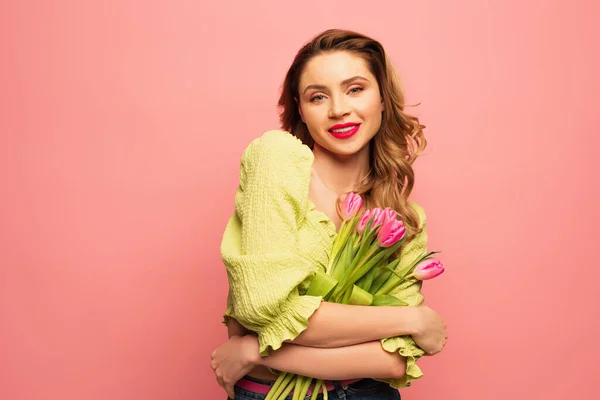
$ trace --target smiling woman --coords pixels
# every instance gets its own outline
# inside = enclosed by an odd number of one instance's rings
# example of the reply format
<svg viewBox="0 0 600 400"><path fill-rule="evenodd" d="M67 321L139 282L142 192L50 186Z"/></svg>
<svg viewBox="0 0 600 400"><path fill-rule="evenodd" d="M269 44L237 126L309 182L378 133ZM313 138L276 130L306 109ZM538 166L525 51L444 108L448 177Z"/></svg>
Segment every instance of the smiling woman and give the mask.
<svg viewBox="0 0 600 400"><path fill-rule="evenodd" d="M286 76L280 100L282 130L267 132L250 144L242 156L239 187L235 197L235 212L227 224L221 247L221 254L228 271L230 290L225 318L231 339L213 352L211 366L230 397L264 399L276 378L272 371L280 370L325 380L325 391L316 398L379 399L399 399L398 389L423 376L415 360L424 353L432 355L442 350L447 339L445 324L437 313L422 305L421 284L416 282L406 289L410 294L410 307L369 307L328 303L320 297L307 295L306 291L316 272L326 266L334 237L342 222L337 210L340 200L351 191L362 195L367 207L392 207L406 226L407 240L399 252L403 263L409 264L426 250L425 212L408 200L414 184L412 164L426 144L419 121L404 112L404 99L393 69L380 43L356 32L329 30L317 36L300 50Z"/></svg>
<svg viewBox="0 0 600 400"><path fill-rule="evenodd" d="M299 112L302 120L306 125L315 144L313 153L325 151L342 155L356 155L360 150L367 151L367 144L380 129L384 107L376 78L369 70L368 66L364 60L349 52L335 52L316 56L310 60L300 78L299 87L301 95L298 100ZM362 157L366 161L367 157Z"/></svg>

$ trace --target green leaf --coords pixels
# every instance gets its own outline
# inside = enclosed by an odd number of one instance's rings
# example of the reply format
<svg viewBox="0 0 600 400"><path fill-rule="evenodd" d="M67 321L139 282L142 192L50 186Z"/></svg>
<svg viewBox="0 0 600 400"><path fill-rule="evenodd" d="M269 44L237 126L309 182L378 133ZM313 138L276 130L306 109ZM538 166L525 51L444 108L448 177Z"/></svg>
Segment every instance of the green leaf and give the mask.
<svg viewBox="0 0 600 400"><path fill-rule="evenodd" d="M402 280L408 273L412 271L413 267L414 266L410 265L400 270L402 271L397 272L393 269L389 267L388 268L389 272L390 271L396 276Z"/></svg>
<svg viewBox="0 0 600 400"><path fill-rule="evenodd" d="M352 288L348 289L344 292L343 291L343 295L340 300L339 298L338 301L338 302L342 304L349 304L350 299L352 292Z"/></svg>
<svg viewBox="0 0 600 400"><path fill-rule="evenodd" d="M351 290L352 290L350 297L347 304L358 305L371 305L373 300L373 296L371 294L357 286L353 286Z"/></svg>
<svg viewBox="0 0 600 400"><path fill-rule="evenodd" d="M391 295L376 295L374 296L373 297L373 301L371 305L376 306L406 306L409 304Z"/></svg>
<svg viewBox="0 0 600 400"><path fill-rule="evenodd" d="M333 277L327 274L320 270L319 269L316 273L307 290L306 295L313 296L318 296L327 297L331 293L338 283Z"/></svg>
<svg viewBox="0 0 600 400"><path fill-rule="evenodd" d="M351 263L353 250L352 245L349 241L342 250L337 260L333 270L331 274L335 279L339 281L341 277L345 275Z"/></svg>
<svg viewBox="0 0 600 400"><path fill-rule="evenodd" d="M430 252L428 253L423 253L414 260L411 264L404 268L399 272L392 271L394 276L389 276L388 280L374 293L377 295L386 295L403 281L404 276L411 272L418 263L426 259L433 254L440 253L438 252Z"/></svg>
<svg viewBox="0 0 600 400"><path fill-rule="evenodd" d="M340 284L337 285L333 293L333 298L339 298L340 293L342 293L349 289L372 268L384 257L386 256L385 251L382 251L374 256L367 262L359 267L356 271L346 275L341 279Z"/></svg>
<svg viewBox="0 0 600 400"><path fill-rule="evenodd" d="M375 279L369 291L372 294L376 294L378 290L382 287L392 274L395 269L399 263L401 259L394 259L390 264L385 264L379 268L378 274L377 274Z"/></svg>
<svg viewBox="0 0 600 400"><path fill-rule="evenodd" d="M377 268L372 268L364 277L364 284L360 286L363 289L368 292L369 292L374 280L375 274L377 272Z"/></svg>

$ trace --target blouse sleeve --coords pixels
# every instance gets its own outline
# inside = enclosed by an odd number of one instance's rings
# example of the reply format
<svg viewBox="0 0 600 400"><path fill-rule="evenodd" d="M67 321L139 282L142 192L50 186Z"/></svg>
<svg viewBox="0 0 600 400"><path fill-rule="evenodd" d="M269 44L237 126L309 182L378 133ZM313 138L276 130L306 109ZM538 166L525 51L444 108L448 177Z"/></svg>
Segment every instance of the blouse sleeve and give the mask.
<svg viewBox="0 0 600 400"><path fill-rule="evenodd" d="M382 345L385 350L391 353L396 352L405 357L407 366L406 373L403 378L384 380L392 386L396 388L400 388L410 386L411 382L423 376L423 374L416 362L420 357L424 355L424 351L419 347L415 343L411 336L401 336L397 337L387 338L381 340ZM396 270L400 270L410 264L418 257L427 252L426 214L421 207L413 203L412 205L419 215L422 231L409 242L401 252L401 261ZM406 302L410 306L420 306L423 302L424 298L421 292L422 281L403 283L389 293Z"/></svg>
<svg viewBox="0 0 600 400"><path fill-rule="evenodd" d="M257 332L261 355L267 355L270 348L277 351L285 340L292 340L308 327L308 319L321 304L322 297L301 295L298 286L315 273L318 267L298 253L298 228L305 218L308 204L308 189L313 153L291 134L281 131L270 131L252 142L243 153L240 170L240 183L235 198L235 210L226 227L221 244L221 255L226 268L230 285L227 315L233 317L248 329Z"/></svg>

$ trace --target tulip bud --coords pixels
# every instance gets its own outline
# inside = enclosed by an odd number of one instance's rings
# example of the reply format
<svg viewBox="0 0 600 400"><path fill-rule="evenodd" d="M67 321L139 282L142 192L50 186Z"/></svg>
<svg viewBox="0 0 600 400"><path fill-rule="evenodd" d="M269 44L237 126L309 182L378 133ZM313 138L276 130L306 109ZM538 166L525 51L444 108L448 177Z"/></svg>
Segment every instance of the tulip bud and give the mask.
<svg viewBox="0 0 600 400"><path fill-rule="evenodd" d="M397 220L391 220L386 223L380 227L378 232L377 239L380 246L385 247L389 247L395 244L405 236L406 230L404 225L401 221Z"/></svg>
<svg viewBox="0 0 600 400"><path fill-rule="evenodd" d="M361 234L365 231L366 226L372 217L372 210L369 209L364 212L359 221L356 228L359 233Z"/></svg>
<svg viewBox="0 0 600 400"><path fill-rule="evenodd" d="M440 261L433 259L427 259L420 262L415 268L411 276L419 280L426 280L434 278L444 272L444 268Z"/></svg>
<svg viewBox="0 0 600 400"><path fill-rule="evenodd" d="M383 210L384 216L385 214L384 224L390 221L398 219L398 215L396 211L388 207L387 207Z"/></svg>
<svg viewBox="0 0 600 400"><path fill-rule="evenodd" d="M372 208L373 221L372 228L374 229L379 226L383 225L386 219L386 215L382 209L378 208L374 208L373 210Z"/></svg>
<svg viewBox="0 0 600 400"><path fill-rule="evenodd" d="M348 220L352 218L359 212L362 207L363 200L361 196L353 192L350 192L345 196L341 210L340 214L343 220Z"/></svg>

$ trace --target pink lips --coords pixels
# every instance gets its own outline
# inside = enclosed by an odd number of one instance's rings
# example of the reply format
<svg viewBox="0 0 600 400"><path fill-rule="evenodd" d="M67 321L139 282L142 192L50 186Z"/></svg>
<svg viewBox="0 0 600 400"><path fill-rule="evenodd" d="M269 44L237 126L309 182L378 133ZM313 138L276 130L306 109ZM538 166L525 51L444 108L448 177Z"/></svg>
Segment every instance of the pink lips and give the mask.
<svg viewBox="0 0 600 400"><path fill-rule="evenodd" d="M328 130L332 136L333 136L339 139L345 139L351 137L357 133L360 127L360 124L354 123L345 123L343 124L338 124L333 126ZM340 129L347 128L349 127L353 127L353 128L343 132L335 132L332 130L336 129Z"/></svg>

